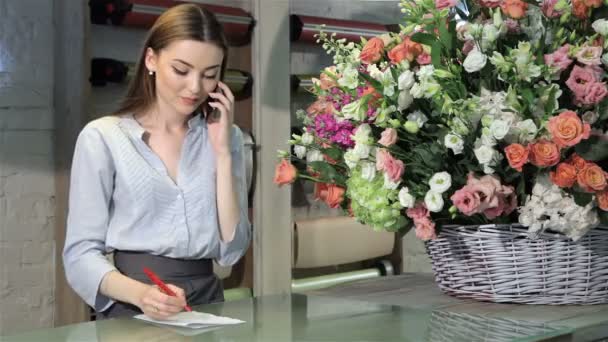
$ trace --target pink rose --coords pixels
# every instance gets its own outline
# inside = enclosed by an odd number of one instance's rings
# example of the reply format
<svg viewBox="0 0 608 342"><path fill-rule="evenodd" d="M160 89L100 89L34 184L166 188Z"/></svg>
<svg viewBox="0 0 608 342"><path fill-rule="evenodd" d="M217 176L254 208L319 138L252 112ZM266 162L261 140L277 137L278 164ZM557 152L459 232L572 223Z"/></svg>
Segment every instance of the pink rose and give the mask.
<svg viewBox="0 0 608 342"><path fill-rule="evenodd" d="M480 0L479 2L480 6L488 8L494 8L499 7L502 0Z"/></svg>
<svg viewBox="0 0 608 342"><path fill-rule="evenodd" d="M541 7L543 14L549 18L555 18L560 17L563 13L563 11L558 11L555 9L556 3L557 5L558 0L544 0Z"/></svg>
<svg viewBox="0 0 608 342"><path fill-rule="evenodd" d="M585 89L585 93L583 97L580 102L585 105L594 105L602 101L608 94L608 90L605 83L595 82L591 83L587 83Z"/></svg>
<svg viewBox="0 0 608 342"><path fill-rule="evenodd" d="M427 217L416 221L415 222L415 233L417 237L423 241L427 241L436 238L435 223Z"/></svg>
<svg viewBox="0 0 608 342"><path fill-rule="evenodd" d="M379 171L384 170L385 166L385 161L390 155L390 153L385 149L378 149L376 153L376 169Z"/></svg>
<svg viewBox="0 0 608 342"><path fill-rule="evenodd" d="M587 68L583 68L577 65L573 69L566 83L566 84L571 90L574 94L577 99L581 99L585 96L586 88L587 83L592 83L597 81L595 72L591 69Z"/></svg>
<svg viewBox="0 0 608 342"><path fill-rule="evenodd" d="M545 54L544 57L545 64L549 65L549 66L558 68L560 72L568 68L573 61L569 58L568 53L570 46L567 44L550 54Z"/></svg>
<svg viewBox="0 0 608 342"><path fill-rule="evenodd" d="M586 69L593 74L597 82L601 81L604 73L604 71L602 67L598 65L588 65L587 67L586 65Z"/></svg>
<svg viewBox="0 0 608 342"><path fill-rule="evenodd" d="M464 215L469 216L476 214L478 209L480 205L479 193L472 191L470 187L465 186L461 189L456 191L450 198L459 211L463 213Z"/></svg>
<svg viewBox="0 0 608 342"><path fill-rule="evenodd" d="M510 186L502 186L499 188L497 188L495 194L498 201L497 205L494 207L486 209L483 213L488 219L492 220L501 215L505 214L509 214L516 208L517 204L517 198L514 191L514 188Z"/></svg>
<svg viewBox="0 0 608 342"><path fill-rule="evenodd" d="M388 147L396 143L398 137L397 132L394 128L386 128L381 134L381 138L378 142L378 143L387 147Z"/></svg>
<svg viewBox="0 0 608 342"><path fill-rule="evenodd" d="M602 65L601 59L602 53L603 50L601 46L585 46L576 54L577 60L581 63L587 65Z"/></svg>
<svg viewBox="0 0 608 342"><path fill-rule="evenodd" d="M442 10L441 9L454 7L459 2L456 0L435 0L435 5L438 10Z"/></svg>
<svg viewBox="0 0 608 342"><path fill-rule="evenodd" d="M466 40L464 44L462 50L462 51L464 55L468 55L475 47L475 42L472 40Z"/></svg>
<svg viewBox="0 0 608 342"><path fill-rule="evenodd" d="M405 167L404 163L400 160L396 159L389 153L384 160L384 170L388 177L392 182L396 182L400 181L401 177L403 174Z"/></svg>
<svg viewBox="0 0 608 342"><path fill-rule="evenodd" d="M430 54L426 53L423 53L419 55L418 56L416 59L417 63L421 65L426 65L431 63L431 58Z"/></svg>
<svg viewBox="0 0 608 342"><path fill-rule="evenodd" d="M407 209L406 214L409 218L415 221L420 220L426 218L430 216L430 214L428 210L425 205L421 202L419 202L412 208Z"/></svg>

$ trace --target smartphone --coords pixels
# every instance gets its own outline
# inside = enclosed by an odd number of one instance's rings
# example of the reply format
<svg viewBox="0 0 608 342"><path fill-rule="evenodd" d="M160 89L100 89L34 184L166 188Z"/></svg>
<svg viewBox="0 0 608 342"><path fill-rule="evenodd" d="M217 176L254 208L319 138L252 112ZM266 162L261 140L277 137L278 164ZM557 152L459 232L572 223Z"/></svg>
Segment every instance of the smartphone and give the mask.
<svg viewBox="0 0 608 342"><path fill-rule="evenodd" d="M207 97L209 98L204 102L203 107L202 105L203 110L201 113L206 119L211 114L210 118L215 119L219 118L220 114L221 114L220 110L209 105L210 100L211 101L215 101L211 97ZM219 86L217 86L213 92L218 92L223 94L223 92Z"/></svg>

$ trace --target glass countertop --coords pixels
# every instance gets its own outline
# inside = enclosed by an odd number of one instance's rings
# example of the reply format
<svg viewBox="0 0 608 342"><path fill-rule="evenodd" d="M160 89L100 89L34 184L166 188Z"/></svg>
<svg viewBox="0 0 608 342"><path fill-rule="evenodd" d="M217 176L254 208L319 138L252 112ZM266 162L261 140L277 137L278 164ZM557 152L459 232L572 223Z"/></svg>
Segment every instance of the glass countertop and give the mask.
<svg viewBox="0 0 608 342"><path fill-rule="evenodd" d="M260 297L196 307L195 310L240 319L247 322L239 325L201 330L157 326L131 318L103 320L29 332L0 338L2 342L63 341L143 341L147 342L160 341L349 341L448 341L453 342L468 341L538 341L571 333L572 329L557 325L442 311L421 309L328 297L293 294Z"/></svg>

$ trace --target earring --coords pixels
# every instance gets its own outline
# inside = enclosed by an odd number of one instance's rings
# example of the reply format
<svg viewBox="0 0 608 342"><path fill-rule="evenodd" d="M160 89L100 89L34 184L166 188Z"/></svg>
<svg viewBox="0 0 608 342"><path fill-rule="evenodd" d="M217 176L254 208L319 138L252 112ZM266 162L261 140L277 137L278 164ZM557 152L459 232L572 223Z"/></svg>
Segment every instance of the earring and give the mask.
<svg viewBox="0 0 608 342"><path fill-rule="evenodd" d="M150 70L149 70L148 74L151 76L155 75L154 74L154 71Z"/></svg>

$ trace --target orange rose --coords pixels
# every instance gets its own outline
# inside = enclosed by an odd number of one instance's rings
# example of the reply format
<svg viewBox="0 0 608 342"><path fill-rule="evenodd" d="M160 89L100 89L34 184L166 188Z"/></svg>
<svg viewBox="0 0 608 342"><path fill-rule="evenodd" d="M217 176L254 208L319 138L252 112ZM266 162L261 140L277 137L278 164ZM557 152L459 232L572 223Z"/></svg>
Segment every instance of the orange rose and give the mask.
<svg viewBox="0 0 608 342"><path fill-rule="evenodd" d="M606 190L608 184L606 180L606 174L597 164L589 162L585 167L585 168L578 173L578 183L584 191L589 192L601 191Z"/></svg>
<svg viewBox="0 0 608 342"><path fill-rule="evenodd" d="M522 171L522 167L528 162L529 158L529 148L516 143L510 145L505 148L505 153L508 160L510 166L520 172Z"/></svg>
<svg viewBox="0 0 608 342"><path fill-rule="evenodd" d="M586 6L584 0L573 0L572 3L572 12L574 16L580 19L584 19L588 18L589 14L589 7Z"/></svg>
<svg viewBox="0 0 608 342"><path fill-rule="evenodd" d="M314 195L317 200L321 200L325 202L330 208L338 208L344 200L345 189L338 186L334 184L322 183L315 183L315 193Z"/></svg>
<svg viewBox="0 0 608 342"><path fill-rule="evenodd" d="M327 90L333 88L337 86L337 83L335 79L328 75L328 73L332 75L336 78L338 78L338 74L336 72L336 68L337 67L333 66L325 69L325 72L321 73L320 76L320 88L323 90Z"/></svg>
<svg viewBox="0 0 608 342"><path fill-rule="evenodd" d="M598 205L601 210L608 211L608 190L604 191L596 192L596 199L598 203Z"/></svg>
<svg viewBox="0 0 608 342"><path fill-rule="evenodd" d="M330 114L334 112L334 107L332 103L327 101L322 100L318 100L314 102L306 109L307 113L313 116L317 115L318 114Z"/></svg>
<svg viewBox="0 0 608 342"><path fill-rule="evenodd" d="M588 139L590 134L591 127L588 123L583 123L582 121L576 113L572 111L566 111L550 119L548 123L548 128L553 138L553 140L560 148L573 146L579 143L583 139Z"/></svg>
<svg viewBox="0 0 608 342"><path fill-rule="evenodd" d="M293 183L297 176L297 170L288 160L284 159L276 166L275 170L274 183L280 186Z"/></svg>
<svg viewBox="0 0 608 342"><path fill-rule="evenodd" d="M572 187L575 183L577 179L577 172L576 168L572 165L567 163L560 163L557 167L555 171L550 171L550 178L553 183L560 187L564 188L568 188Z"/></svg>
<svg viewBox="0 0 608 342"><path fill-rule="evenodd" d="M503 13L508 16L514 19L519 19L523 17L528 7L528 4L520 0L504 0L500 5Z"/></svg>
<svg viewBox="0 0 608 342"><path fill-rule="evenodd" d="M372 95L370 99L368 101L368 106L376 107L378 100L382 98L382 94L376 91L376 89L372 86L367 86L363 91L361 94L361 98L367 95Z"/></svg>
<svg viewBox="0 0 608 342"><path fill-rule="evenodd" d="M580 157L578 154L574 153L570 156L570 157L567 162L575 167L577 171L578 172L585 168L586 164L587 166L587 161Z"/></svg>
<svg viewBox="0 0 608 342"><path fill-rule="evenodd" d="M559 162L560 158L560 152L556 144L550 141L542 139L535 143L529 145L530 151L530 162L534 165L540 167L546 167L555 165Z"/></svg>
<svg viewBox="0 0 608 342"><path fill-rule="evenodd" d="M389 51L388 56L391 61L395 64L399 63L405 59L411 62L423 53L423 48L421 44L412 41L410 37L406 37L403 42L402 42Z"/></svg>
<svg viewBox="0 0 608 342"><path fill-rule="evenodd" d="M378 61L382 58L382 54L384 50L384 44L383 40L377 37L373 37L365 45L362 50L360 54L360 59L362 63L369 64L374 63Z"/></svg>

